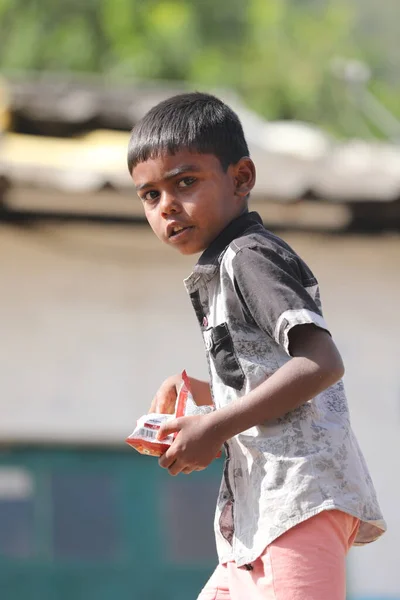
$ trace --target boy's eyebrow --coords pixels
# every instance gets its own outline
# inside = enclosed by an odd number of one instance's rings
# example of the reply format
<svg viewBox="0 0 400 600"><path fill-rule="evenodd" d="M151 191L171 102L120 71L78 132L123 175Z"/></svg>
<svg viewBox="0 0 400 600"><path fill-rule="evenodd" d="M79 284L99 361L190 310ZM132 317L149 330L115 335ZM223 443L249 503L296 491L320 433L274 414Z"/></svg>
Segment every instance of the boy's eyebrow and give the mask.
<svg viewBox="0 0 400 600"><path fill-rule="evenodd" d="M169 180L181 174L188 172L197 172L202 171L200 167L194 164L183 164L169 171L164 174L163 180ZM155 184L151 182L140 184L136 186L136 190L139 191L144 189L150 187L154 186Z"/></svg>

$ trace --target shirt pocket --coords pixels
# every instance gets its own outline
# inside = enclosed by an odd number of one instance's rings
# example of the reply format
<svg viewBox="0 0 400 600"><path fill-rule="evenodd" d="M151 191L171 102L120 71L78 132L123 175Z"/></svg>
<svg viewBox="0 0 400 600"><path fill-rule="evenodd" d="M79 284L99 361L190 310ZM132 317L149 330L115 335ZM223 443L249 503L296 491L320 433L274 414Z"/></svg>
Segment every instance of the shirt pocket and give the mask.
<svg viewBox="0 0 400 600"><path fill-rule="evenodd" d="M232 339L228 327L226 323L222 323L211 330L210 341L211 341L209 350L212 357L216 372L224 384L237 390L242 388L245 380L245 376L242 368L236 356Z"/></svg>

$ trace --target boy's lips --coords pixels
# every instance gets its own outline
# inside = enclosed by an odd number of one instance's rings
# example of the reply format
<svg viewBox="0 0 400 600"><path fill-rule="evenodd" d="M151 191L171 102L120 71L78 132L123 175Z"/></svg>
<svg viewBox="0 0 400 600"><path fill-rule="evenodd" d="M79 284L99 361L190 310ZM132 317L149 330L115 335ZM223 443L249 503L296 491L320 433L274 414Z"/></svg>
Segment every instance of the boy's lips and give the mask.
<svg viewBox="0 0 400 600"><path fill-rule="evenodd" d="M173 244L183 242L188 239L190 235L193 230L193 226L187 226L172 234L168 239L169 242Z"/></svg>
<svg viewBox="0 0 400 600"><path fill-rule="evenodd" d="M169 240L172 240L180 238L186 233L190 230L193 229L193 226L188 225L181 223L176 223L176 222L168 225L166 232Z"/></svg>

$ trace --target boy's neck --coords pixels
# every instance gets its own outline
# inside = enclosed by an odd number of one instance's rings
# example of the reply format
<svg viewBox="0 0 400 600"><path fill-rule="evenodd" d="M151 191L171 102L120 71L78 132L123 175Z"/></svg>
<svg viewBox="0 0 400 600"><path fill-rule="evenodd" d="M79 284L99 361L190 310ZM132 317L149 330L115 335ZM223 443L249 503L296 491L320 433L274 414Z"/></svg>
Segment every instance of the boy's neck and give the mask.
<svg viewBox="0 0 400 600"><path fill-rule="evenodd" d="M251 224L262 224L262 221L257 212L249 212L247 205L240 214L229 222L220 232L207 248L203 252L198 260L197 265L200 266L208 265L217 263L220 255L230 243L244 231Z"/></svg>

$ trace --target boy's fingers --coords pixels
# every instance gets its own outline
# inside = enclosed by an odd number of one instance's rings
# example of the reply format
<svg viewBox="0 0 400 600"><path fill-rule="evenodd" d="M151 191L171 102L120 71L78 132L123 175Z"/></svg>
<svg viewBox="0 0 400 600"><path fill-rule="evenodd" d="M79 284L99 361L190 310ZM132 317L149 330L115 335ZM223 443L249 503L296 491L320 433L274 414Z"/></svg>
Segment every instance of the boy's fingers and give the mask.
<svg viewBox="0 0 400 600"><path fill-rule="evenodd" d="M176 400L173 395L165 395L157 394L153 399L150 408L149 412L153 413L172 414L175 412L175 408Z"/></svg>
<svg viewBox="0 0 400 600"><path fill-rule="evenodd" d="M153 399L151 404L150 411L148 412L155 413L162 413L166 412L165 408L168 404L168 399L164 398L164 397L157 394Z"/></svg>
<svg viewBox="0 0 400 600"><path fill-rule="evenodd" d="M176 460L176 457L174 453L169 448L159 459L159 464L162 468L166 468L169 469Z"/></svg>
<svg viewBox="0 0 400 600"><path fill-rule="evenodd" d="M180 430L180 426L179 419L173 419L161 425L157 435L157 439L160 440L164 439L167 436L172 433L176 432Z"/></svg>
<svg viewBox="0 0 400 600"><path fill-rule="evenodd" d="M169 474L173 476L177 475L182 471L182 467L180 466L179 465L178 461L174 461L170 467L168 469Z"/></svg>

